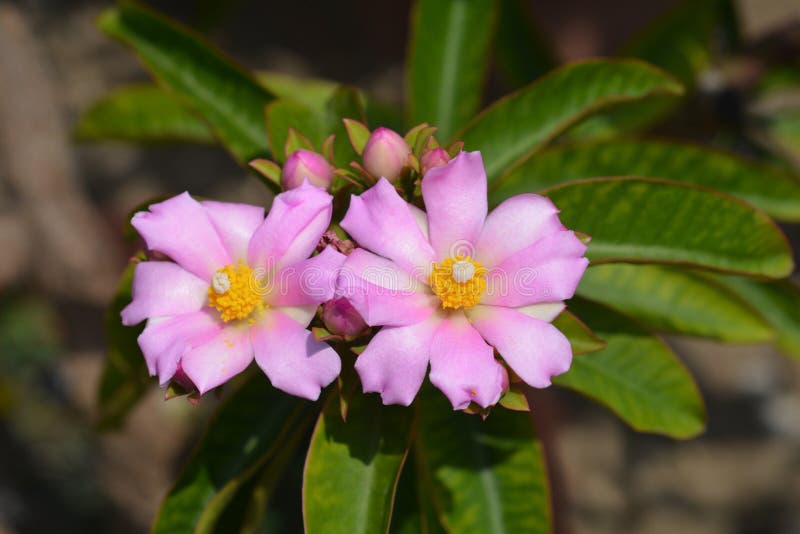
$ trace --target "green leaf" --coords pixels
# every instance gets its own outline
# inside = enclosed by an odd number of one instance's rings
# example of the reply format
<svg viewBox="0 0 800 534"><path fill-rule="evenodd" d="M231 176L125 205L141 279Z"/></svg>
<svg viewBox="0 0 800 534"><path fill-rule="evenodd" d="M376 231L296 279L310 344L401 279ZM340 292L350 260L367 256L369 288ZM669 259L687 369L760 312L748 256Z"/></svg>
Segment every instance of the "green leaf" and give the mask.
<svg viewBox="0 0 800 534"><path fill-rule="evenodd" d="M286 161L285 149L291 128L309 138L313 144L320 146L324 138L324 131L320 117L304 104L286 99L278 99L268 104L265 111L267 135L271 146L275 147L274 152L274 159L281 164Z"/></svg>
<svg viewBox="0 0 800 534"><path fill-rule="evenodd" d="M418 435L415 453L419 454L422 480L431 485L433 502L448 532L490 532L494 534L526 532L550 532L549 494L541 446L533 431L529 413L495 408L487 419L454 411L441 393L428 388L417 397Z"/></svg>
<svg viewBox="0 0 800 534"><path fill-rule="evenodd" d="M313 110L322 111L326 103L340 85L337 81L323 79L299 77L277 72L267 71L257 71L255 75L258 82L277 98L286 98L303 104Z"/></svg>
<svg viewBox="0 0 800 534"><path fill-rule="evenodd" d="M131 410L147 391L150 381L145 361L137 342L138 337L144 328L144 324L133 327L124 326L121 321L120 311L131 302L131 286L136 263L131 262L121 277L115 296L105 314L104 323L107 347L107 356L101 377L98 394L99 426L105 429L120 428Z"/></svg>
<svg viewBox="0 0 800 534"><path fill-rule="evenodd" d="M421 480L417 473L419 465L417 456L412 449L407 460L406 465L402 471L398 485L390 530L391 534L441 534L445 532L440 524L437 513L433 508L431 496L431 488Z"/></svg>
<svg viewBox="0 0 800 534"><path fill-rule="evenodd" d="M312 437L306 461L303 490L303 503L306 533L359 533L386 532L389 527L398 479L410 445L413 412L408 408L396 406L383 406L377 396L356 394L350 400L346 421L342 420L337 399L331 399L320 417Z"/></svg>
<svg viewBox="0 0 800 534"><path fill-rule="evenodd" d="M214 136L206 123L192 112L185 108L175 96L154 85L146 84L139 84L122 87L112 91L96 102L81 116L74 130L74 135L78 141L117 140L151 143L160 142L184 142L209 144L215 142Z"/></svg>
<svg viewBox="0 0 800 534"><path fill-rule="evenodd" d="M800 181L781 169L747 160L734 155L694 145L675 142L648 140L618 140L614 141L585 144L563 145L542 151L513 169L494 183L489 199L495 203L516 194L536 191L576 179L617 176L636 176L668 179L717 189L743 199L780 219L794 221L800 220Z"/></svg>
<svg viewBox="0 0 800 534"><path fill-rule="evenodd" d="M335 134L334 147L334 165L338 167L348 167L350 162L358 159L358 154L350 142L347 130L343 119L353 119L365 123L366 121L362 99L358 90L348 86L340 86L331 96L326 104L324 112L324 129L326 135Z"/></svg>
<svg viewBox="0 0 800 534"><path fill-rule="evenodd" d="M412 14L410 47L407 62L407 108L410 125L426 122L437 127L442 138L447 139L458 129L468 122L479 108L487 71L490 47L494 32L497 14L496 2L492 0L418 0Z"/></svg>
<svg viewBox="0 0 800 534"><path fill-rule="evenodd" d="M153 534L204 532L212 528L225 506L236 494L236 490L266 462L278 454L282 447L293 442L294 435L305 430L315 405L284 393L270 386L266 378L258 374L241 386L220 408L194 453L163 502L152 529Z"/></svg>
<svg viewBox="0 0 800 534"><path fill-rule="evenodd" d="M565 374L554 378L554 383L573 389L605 405L636 430L663 434L675 438L689 438L703 431L706 419L704 404L691 375L666 344L624 316L599 305L575 299L569 304L608 345L604 350L574 358L570 370Z"/></svg>
<svg viewBox="0 0 800 534"><path fill-rule="evenodd" d="M593 236L586 255L594 262L651 262L695 265L709 269L778 278L787 276L793 269L791 252L784 236L767 215L740 200L709 190L665 180L637 178L607 178L574 182L550 189L545 192L561 210L560 218L567 227Z"/></svg>
<svg viewBox="0 0 800 534"><path fill-rule="evenodd" d="M754 343L768 341L773 337L772 330L746 301L733 294L723 286L697 274L672 267L656 265L638 265L618 263L592 265L585 273L578 288L578 295L600 302L638 319L649 327L662 332L700 336L736 343Z"/></svg>
<svg viewBox="0 0 800 534"><path fill-rule="evenodd" d="M353 119L344 119L345 127L351 144L356 153L360 156L362 154L371 133L365 124Z"/></svg>
<svg viewBox="0 0 800 534"><path fill-rule="evenodd" d="M269 153L263 123L263 108L273 97L249 73L239 67L193 32L132 1L122 1L118 7L107 10L99 17L98 24L103 31L132 48L152 75L182 102L205 119L216 136L241 164Z"/></svg>
<svg viewBox="0 0 800 534"><path fill-rule="evenodd" d="M506 169L516 162L526 159L535 151L585 117L613 105L637 102L660 95L681 95L681 85L664 72L639 61L631 60L589 60L571 64L554 71L530 85L494 103L471 122L455 139L462 139L467 149L481 151L489 180L494 180Z"/></svg>
<svg viewBox="0 0 800 534"><path fill-rule="evenodd" d="M496 37L495 55L498 69L512 89L517 89L530 83L548 71L558 66L559 62L555 52L542 32L537 26L530 13L526 2L519 0L501 0L499 30Z"/></svg>
<svg viewBox="0 0 800 534"><path fill-rule="evenodd" d="M726 276L714 276L713 280L724 285L755 308L774 329L776 336L776 344L779 350L788 355L800 359L800 288L790 280L781 280L773 282L763 282L742 277Z"/></svg>
<svg viewBox="0 0 800 534"><path fill-rule="evenodd" d="M569 311L564 310L553 322L553 325L565 335L570 342L572 349L574 355L584 354L601 350L605 347L605 342L600 339L579 319Z"/></svg>

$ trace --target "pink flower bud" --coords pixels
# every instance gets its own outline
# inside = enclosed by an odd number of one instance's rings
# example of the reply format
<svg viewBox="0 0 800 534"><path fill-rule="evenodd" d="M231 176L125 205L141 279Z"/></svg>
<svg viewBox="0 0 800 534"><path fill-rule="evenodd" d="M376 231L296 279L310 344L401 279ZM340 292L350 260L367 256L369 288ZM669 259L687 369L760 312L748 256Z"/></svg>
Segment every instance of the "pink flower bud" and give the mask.
<svg viewBox="0 0 800 534"><path fill-rule="evenodd" d="M407 160L411 150L404 138L395 132L386 128L380 127L371 133L363 152L363 166L375 178L383 177L392 182L396 181L407 164Z"/></svg>
<svg viewBox="0 0 800 534"><path fill-rule="evenodd" d="M326 189L330 187L333 177L333 168L323 156L312 151L300 149L292 153L285 162L282 172L281 182L284 189L287 190L298 187L302 184L304 179L308 179L311 184Z"/></svg>
<svg viewBox="0 0 800 534"><path fill-rule="evenodd" d="M424 176L430 169L445 165L450 161L450 157L447 151L441 148L438 148L431 150L424 154L421 159L422 175Z"/></svg>
<svg viewBox="0 0 800 534"><path fill-rule="evenodd" d="M333 334L337 334L349 339L355 338L366 331L368 326L360 315L346 298L340 297L323 303L322 314L322 319L327 329Z"/></svg>

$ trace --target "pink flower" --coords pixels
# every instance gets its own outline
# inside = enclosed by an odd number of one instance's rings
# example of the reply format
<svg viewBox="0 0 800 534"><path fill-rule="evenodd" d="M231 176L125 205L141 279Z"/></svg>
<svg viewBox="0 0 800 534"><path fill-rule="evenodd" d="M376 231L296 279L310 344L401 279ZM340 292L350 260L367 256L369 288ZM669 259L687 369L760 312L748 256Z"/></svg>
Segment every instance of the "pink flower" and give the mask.
<svg viewBox="0 0 800 534"><path fill-rule="evenodd" d="M166 255L174 261L148 261L138 264L134 273L132 302L121 312L123 323L130 326L147 319L147 326L138 339L151 375L158 375L162 387L181 369L202 394L230 379L255 360L276 388L304 398L317 399L321 389L333 381L340 372L340 358L329 345L316 341L307 328L320 304L333 296L336 276L345 258L330 247L309 259L331 219L332 197L305 181L300 187L277 195L265 220L263 208L248 205L194 200L187 192L150 207L150 211L137 213L131 221L150 249Z"/></svg>
<svg viewBox="0 0 800 534"><path fill-rule="evenodd" d="M330 188L333 178L333 168L323 156L312 151L300 149L293 152L286 161L282 170L281 184L286 191L300 186L307 178L312 185L326 189Z"/></svg>
<svg viewBox="0 0 800 534"><path fill-rule="evenodd" d="M365 249L357 249L348 256L336 284L370 326L382 326L355 364L366 392L380 392L384 403L410 405L420 387L430 362L430 381L448 397L455 409L463 409L473 401L485 408L496 403L504 390L505 371L494 355L495 348L515 374L533 387L548 387L552 377L568 370L573 355L567 338L550 323L565 307L563 300L571 298L589 261L583 257L586 246L559 222L556 208L549 199L530 193L509 198L487 216L487 181L480 152L462 153L445 165L431 169L422 181L422 193L427 213L405 202L385 179L361 195L353 197L341 226Z"/></svg>
<svg viewBox="0 0 800 534"><path fill-rule="evenodd" d="M411 149L403 137L392 130L380 127L372 132L364 148L362 159L365 168L375 179L383 177L392 182L397 181L408 162L408 157L411 153Z"/></svg>

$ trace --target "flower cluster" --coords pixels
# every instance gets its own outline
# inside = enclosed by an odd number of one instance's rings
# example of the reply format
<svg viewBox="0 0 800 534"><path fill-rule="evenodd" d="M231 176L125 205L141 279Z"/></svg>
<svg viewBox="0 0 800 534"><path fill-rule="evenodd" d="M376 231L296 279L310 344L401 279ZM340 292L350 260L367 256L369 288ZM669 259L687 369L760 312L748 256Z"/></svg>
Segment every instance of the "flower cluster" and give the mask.
<svg viewBox="0 0 800 534"><path fill-rule="evenodd" d="M148 321L139 341L151 375L157 375L163 386L173 380L191 384L202 394L242 372L254 358L275 387L312 400L340 374L340 358L334 349L307 329L315 319L345 343L357 339L368 343L354 365L366 392L379 392L385 404L411 404L430 369L429 380L447 396L455 409L493 406L509 386L509 372L533 387L547 387L552 377L568 370L573 355L568 340L551 323L572 296L588 263L583 242L559 222L557 208L546 198L531 193L510 198L488 214L486 177L480 152L461 152L451 159L449 151L432 145L417 158L404 138L383 127L371 133L360 151L366 175L374 177L373 185L359 195L352 195L340 225L356 245L327 232L333 212L333 197L325 191L335 171L327 159L309 150L290 154L283 168L284 193L277 195L266 219L261 207L194 200L186 193L152 206L131 220L151 251L167 256L171 261L144 261L135 267L132 303L121 312L125 325ZM423 209L404 199L394 182L416 168Z"/></svg>

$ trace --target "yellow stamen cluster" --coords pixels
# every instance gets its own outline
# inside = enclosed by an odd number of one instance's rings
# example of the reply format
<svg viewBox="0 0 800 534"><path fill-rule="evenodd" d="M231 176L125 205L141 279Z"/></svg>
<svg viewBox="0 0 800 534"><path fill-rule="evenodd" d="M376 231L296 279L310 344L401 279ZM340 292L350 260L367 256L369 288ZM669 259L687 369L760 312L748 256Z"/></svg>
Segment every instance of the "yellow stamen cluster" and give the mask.
<svg viewBox="0 0 800 534"><path fill-rule="evenodd" d="M263 311L264 307L263 299L257 291L257 285L251 268L247 265L240 261L237 265L230 265L218 270L208 290L209 305L219 311L221 319L226 322L233 320L247 318L254 310Z"/></svg>
<svg viewBox="0 0 800 534"><path fill-rule="evenodd" d="M448 258L439 263L435 264L429 277L429 285L440 299L444 309L470 308L478 303L487 286L486 276L487 270L479 263L467 256L460 255Z"/></svg>

